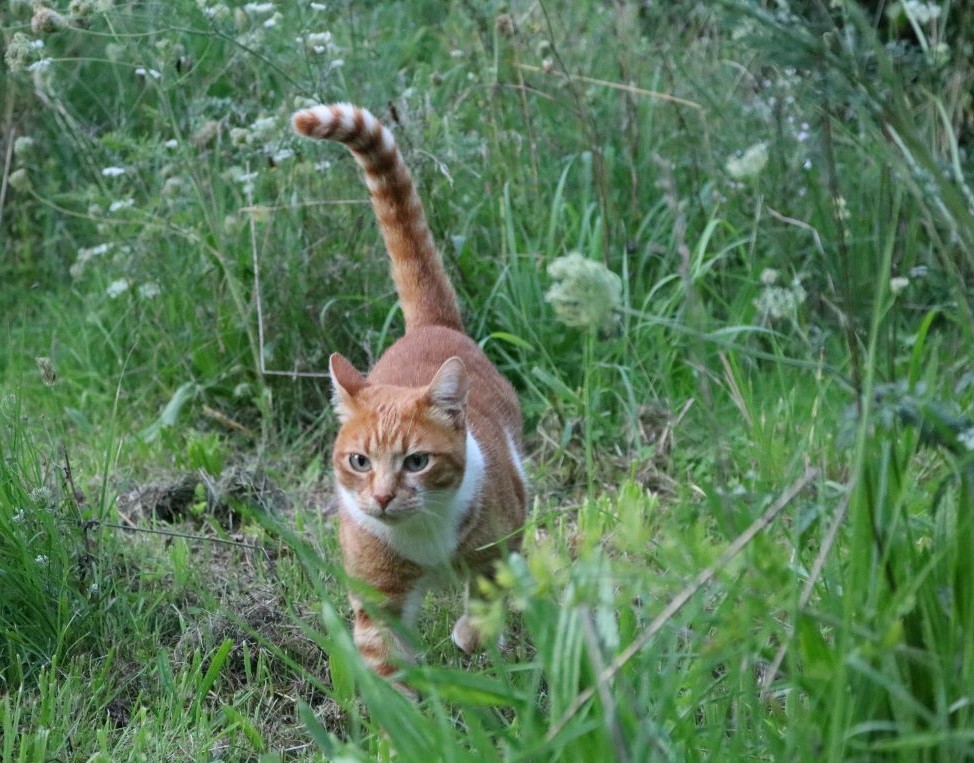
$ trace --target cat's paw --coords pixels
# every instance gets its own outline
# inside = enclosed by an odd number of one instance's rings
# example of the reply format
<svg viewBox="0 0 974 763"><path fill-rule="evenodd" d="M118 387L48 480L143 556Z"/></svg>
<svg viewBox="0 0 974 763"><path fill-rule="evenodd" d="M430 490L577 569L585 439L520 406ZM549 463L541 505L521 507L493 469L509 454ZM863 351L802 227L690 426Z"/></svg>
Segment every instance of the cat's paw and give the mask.
<svg viewBox="0 0 974 763"><path fill-rule="evenodd" d="M472 619L469 615L464 614L456 623L451 634L453 642L464 652L469 655L477 651L480 646L481 641L481 637L479 632L473 624Z"/></svg>

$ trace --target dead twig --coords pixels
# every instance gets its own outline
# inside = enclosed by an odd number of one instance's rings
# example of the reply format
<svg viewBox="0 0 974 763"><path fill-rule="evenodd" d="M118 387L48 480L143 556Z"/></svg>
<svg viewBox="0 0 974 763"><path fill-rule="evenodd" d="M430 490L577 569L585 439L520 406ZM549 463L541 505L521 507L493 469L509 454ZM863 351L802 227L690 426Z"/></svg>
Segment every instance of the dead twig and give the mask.
<svg viewBox="0 0 974 763"><path fill-rule="evenodd" d="M839 529L843 523L849 506L850 493L847 492L827 532L799 598L797 610L802 611L807 605L815 585L819 578L824 567L825 563L837 537ZM762 698L767 700L771 685L779 670L792 639L788 639L780 645L772 662L762 677Z"/></svg>
<svg viewBox="0 0 974 763"><path fill-rule="evenodd" d="M632 94L639 95L687 106L699 110L704 108L701 104L662 92L650 90L629 84L619 83L577 74L570 75L565 72L550 70L538 66L522 63L516 63L518 68L528 71L544 73L549 75L573 79L590 84L602 86L626 92Z"/></svg>

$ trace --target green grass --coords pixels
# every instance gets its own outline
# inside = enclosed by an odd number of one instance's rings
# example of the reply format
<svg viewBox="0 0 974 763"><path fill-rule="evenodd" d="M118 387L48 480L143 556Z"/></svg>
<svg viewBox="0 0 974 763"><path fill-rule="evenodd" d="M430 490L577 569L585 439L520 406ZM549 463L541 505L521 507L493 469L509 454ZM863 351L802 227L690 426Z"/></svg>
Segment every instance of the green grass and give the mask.
<svg viewBox="0 0 974 763"><path fill-rule="evenodd" d="M309 3L221 5L213 2L55 3L67 25L55 33L32 30L30 4L11 0L0 12L5 62L0 85L0 549L0 761L279 760L957 761L974 759L974 511L974 383L974 206L970 93L974 14L961 2L876 14L870 4L826 3ZM293 138L287 116L308 101L355 100L391 124L417 182L473 335L517 387L524 407L534 502L523 555L511 557L474 606L485 624L508 633L506 648L463 659L448 638L460 597L431 595L414 635L423 658L404 675L423 697L417 705L365 670L352 644L330 501L328 353L339 350L364 368L403 327L365 189L346 151ZM552 262L575 251L620 277L620 304L600 327L565 326L549 300Z"/></svg>

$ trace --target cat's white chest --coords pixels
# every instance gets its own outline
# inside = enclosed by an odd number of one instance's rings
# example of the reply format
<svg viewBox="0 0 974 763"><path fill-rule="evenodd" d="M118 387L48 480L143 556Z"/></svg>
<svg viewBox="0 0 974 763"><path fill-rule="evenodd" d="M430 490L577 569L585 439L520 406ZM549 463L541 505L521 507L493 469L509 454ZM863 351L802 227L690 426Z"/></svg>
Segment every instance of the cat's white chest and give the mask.
<svg viewBox="0 0 974 763"><path fill-rule="evenodd" d="M466 436L466 465L463 479L459 487L453 490L435 492L427 496L423 512L395 524L390 524L364 513L358 506L352 494L339 485L337 489L340 501L350 517L368 532L384 541L399 555L427 569L447 565L459 544L459 528L477 499L484 476L485 464L482 448L469 430Z"/></svg>

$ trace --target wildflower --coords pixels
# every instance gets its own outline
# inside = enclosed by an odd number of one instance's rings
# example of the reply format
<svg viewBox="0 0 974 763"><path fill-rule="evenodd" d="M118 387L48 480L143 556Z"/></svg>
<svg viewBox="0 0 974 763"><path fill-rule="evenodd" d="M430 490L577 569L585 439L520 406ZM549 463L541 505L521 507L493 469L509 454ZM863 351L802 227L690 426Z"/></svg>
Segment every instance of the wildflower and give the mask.
<svg viewBox="0 0 974 763"><path fill-rule="evenodd" d="M774 283L765 283L765 287L758 298L754 300L754 304L760 314L762 321L772 320L795 319L800 305L804 303L807 296L806 292L801 283L800 276L796 276L788 287L774 285Z"/></svg>
<svg viewBox="0 0 974 763"><path fill-rule="evenodd" d="M778 280L779 274L777 270L770 268L765 268L760 275L760 282L765 285L768 286L775 284Z"/></svg>
<svg viewBox="0 0 974 763"><path fill-rule="evenodd" d="M322 54L336 49L331 32L326 31L322 32L310 33L304 37L303 42L304 46L310 51L316 54Z"/></svg>
<svg viewBox="0 0 974 763"><path fill-rule="evenodd" d="M327 10L326 4L322 3L312 2L310 4L310 8L315 11L320 12Z"/></svg>
<svg viewBox="0 0 974 763"><path fill-rule="evenodd" d="M35 40L20 32L14 32L5 52L5 64L11 72L21 71L27 68L28 63L44 45L43 40Z"/></svg>
<svg viewBox="0 0 974 763"><path fill-rule="evenodd" d="M277 151L271 157L274 164L279 164L289 159L293 158L294 154L293 150L285 148Z"/></svg>
<svg viewBox="0 0 974 763"><path fill-rule="evenodd" d="M184 190L186 183L183 177L179 176L174 176L166 179L163 185L161 192L164 197L170 198L179 196Z"/></svg>
<svg viewBox="0 0 974 763"><path fill-rule="evenodd" d="M803 143L807 141L810 136L810 125L806 122L802 122L796 134L796 139L799 143Z"/></svg>
<svg viewBox="0 0 974 763"><path fill-rule="evenodd" d="M49 57L45 57L29 65L26 69L27 72L44 72L50 67L53 62L53 59Z"/></svg>
<svg viewBox="0 0 974 763"><path fill-rule="evenodd" d="M910 282L909 278L903 277L894 277L890 279L889 286L891 294L895 296L901 293L909 286Z"/></svg>
<svg viewBox="0 0 974 763"><path fill-rule="evenodd" d="M73 279L78 279L82 275L87 264L90 260L103 254L109 251L112 247L112 243L104 243L94 247L79 249L75 263L69 268L69 272Z"/></svg>
<svg viewBox="0 0 974 763"><path fill-rule="evenodd" d="M212 120L205 123L195 132L191 138L192 143L198 148L202 148L215 140L219 133L220 125L218 121Z"/></svg>
<svg viewBox="0 0 974 763"><path fill-rule="evenodd" d="M941 16L942 10L940 6L934 3L919 2L918 0L906 0L901 6L903 12L918 24L923 25L935 20ZM898 12L899 8L894 11Z"/></svg>
<svg viewBox="0 0 974 763"><path fill-rule="evenodd" d="M836 217L840 220L844 221L849 219L850 215L846 201L843 196L837 196L834 200Z"/></svg>
<svg viewBox="0 0 974 763"><path fill-rule="evenodd" d="M926 53L926 59L928 64L933 67L938 68L946 65L950 61L951 55L950 46L944 42L939 42L931 47Z"/></svg>
<svg viewBox="0 0 974 763"><path fill-rule="evenodd" d="M301 96L295 96L292 101L292 107L296 110L310 108L318 104L317 100Z"/></svg>
<svg viewBox="0 0 974 763"><path fill-rule="evenodd" d="M23 522L26 517L26 509L22 508L12 516L12 521L15 523L19 523Z"/></svg>
<svg viewBox="0 0 974 763"><path fill-rule="evenodd" d="M758 28L754 21L749 18L747 18L735 25L731 31L731 40L737 41L747 38L753 37L757 34Z"/></svg>
<svg viewBox="0 0 974 763"><path fill-rule="evenodd" d="M51 506L53 499L52 490L46 486L39 486L31 491L30 496L31 501L33 501L35 505L44 506Z"/></svg>
<svg viewBox="0 0 974 763"><path fill-rule="evenodd" d="M755 177L761 173L768 161L768 142L760 142L750 147L739 156L733 156L727 159L725 166L726 171L733 179L740 180Z"/></svg>
<svg viewBox="0 0 974 763"><path fill-rule="evenodd" d="M34 561L37 565L42 567L47 565L49 560L46 555L41 554L36 556Z"/></svg>
<svg viewBox="0 0 974 763"><path fill-rule="evenodd" d="M59 13L43 5L37 5L31 21L31 29L36 34L42 34L53 33L67 28L68 22L66 18Z"/></svg>
<svg viewBox="0 0 974 763"><path fill-rule="evenodd" d="M57 374L53 363L49 357L40 356L35 358L35 362L41 374L43 383L47 386L51 386L57 381Z"/></svg>
<svg viewBox="0 0 974 763"><path fill-rule="evenodd" d="M226 233L231 234L239 233L243 226L243 221L238 215L229 214L225 216L223 223L223 228Z"/></svg>
<svg viewBox="0 0 974 763"><path fill-rule="evenodd" d="M969 451L974 451L974 427L971 427L962 432L958 436L958 441Z"/></svg>
<svg viewBox="0 0 974 763"><path fill-rule="evenodd" d="M267 19L263 22L263 28L271 28L276 27L283 17L278 11L271 17Z"/></svg>
<svg viewBox="0 0 974 763"><path fill-rule="evenodd" d="M21 168L16 170L9 175L8 180L10 187L18 191L24 191L30 189L30 180L26 169Z"/></svg>
<svg viewBox="0 0 974 763"><path fill-rule="evenodd" d="M552 306L559 321L568 326L587 328L605 328L613 323L613 311L621 306L622 285L620 277L598 262L588 259L576 251L565 256L555 259L547 268L548 274L555 282L545 295L545 300Z"/></svg>
<svg viewBox="0 0 974 763"><path fill-rule="evenodd" d="M79 258L83 255L87 258L104 254L108 252L112 248L113 244L110 242L106 242L91 248L79 250Z"/></svg>
<svg viewBox="0 0 974 763"><path fill-rule="evenodd" d="M145 299L153 299L161 294L161 288L157 282L151 281L139 285L138 290L139 296Z"/></svg>
<svg viewBox="0 0 974 763"><path fill-rule="evenodd" d="M122 200L117 200L112 202L109 207L109 213L111 213L134 206L134 199L130 198Z"/></svg>
<svg viewBox="0 0 974 763"><path fill-rule="evenodd" d="M251 139L255 141L264 141L269 139L278 132L277 121L274 117L263 117L254 121L250 128L251 132Z"/></svg>
<svg viewBox="0 0 974 763"><path fill-rule="evenodd" d="M95 13L98 9L94 0L71 0L68 7L68 12L73 22L82 26L86 26L88 18Z"/></svg>
<svg viewBox="0 0 974 763"><path fill-rule="evenodd" d="M231 15L229 7L223 3L204 9L204 14L208 17L213 19L217 22L223 22L229 19Z"/></svg>
<svg viewBox="0 0 974 763"><path fill-rule="evenodd" d="M98 583L94 582L90 584L89 589L89 593L95 594L94 593L99 593L99 587Z"/></svg>
<svg viewBox="0 0 974 763"><path fill-rule="evenodd" d="M246 184L250 183L259 176L259 172L247 172L239 166L235 165L232 166L226 171L225 176L235 182Z"/></svg>
<svg viewBox="0 0 974 763"><path fill-rule="evenodd" d="M173 149L177 148L179 144L178 140L174 139L169 139L163 143L165 148L169 149Z"/></svg>
<svg viewBox="0 0 974 763"><path fill-rule="evenodd" d="M267 2L263 3L248 3L243 6L245 12L257 15L263 15L271 13L275 10L275 4L271 2Z"/></svg>
<svg viewBox="0 0 974 763"><path fill-rule="evenodd" d="M232 145L239 146L247 144L250 140L250 131L246 128L241 128L237 127L235 128L231 128L229 134L230 140Z"/></svg>
<svg viewBox="0 0 974 763"><path fill-rule="evenodd" d="M109 298L115 299L129 289L130 283L127 279L123 278L112 282L106 289L106 293Z"/></svg>
<svg viewBox="0 0 974 763"><path fill-rule="evenodd" d="M116 177L125 174L126 170L122 167L110 166L102 169L101 174L105 177Z"/></svg>
<svg viewBox="0 0 974 763"><path fill-rule="evenodd" d="M495 19L495 28L498 33L505 37L513 37L517 30L514 18L510 13L500 13Z"/></svg>
<svg viewBox="0 0 974 763"><path fill-rule="evenodd" d="M144 67L138 67L134 70L135 76L144 79L151 77L153 79L157 80L161 78L161 74L159 71L152 69L147 69Z"/></svg>
<svg viewBox="0 0 974 763"><path fill-rule="evenodd" d="M20 136L15 139L13 149L14 156L19 159L21 159L27 156L33 151L35 144L34 139L28 136Z"/></svg>

